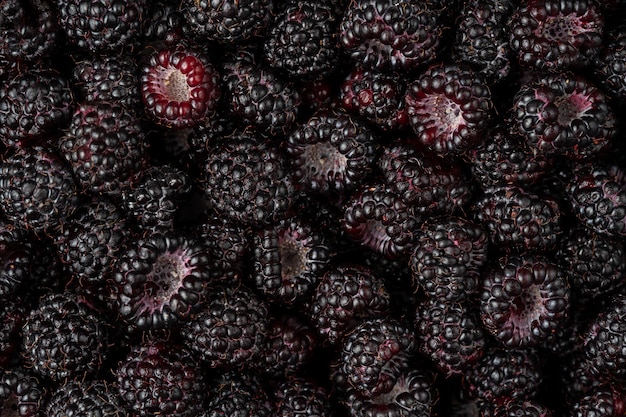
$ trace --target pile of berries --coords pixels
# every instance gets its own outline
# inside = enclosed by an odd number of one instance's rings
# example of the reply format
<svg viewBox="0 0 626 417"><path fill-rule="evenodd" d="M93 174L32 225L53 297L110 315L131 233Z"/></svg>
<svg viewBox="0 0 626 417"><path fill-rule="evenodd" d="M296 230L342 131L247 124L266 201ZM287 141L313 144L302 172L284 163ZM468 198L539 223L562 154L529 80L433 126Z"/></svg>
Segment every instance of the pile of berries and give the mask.
<svg viewBox="0 0 626 417"><path fill-rule="evenodd" d="M201 417L619 417L626 411L626 103L626 0L1 0L0 5L0 416Z"/></svg>

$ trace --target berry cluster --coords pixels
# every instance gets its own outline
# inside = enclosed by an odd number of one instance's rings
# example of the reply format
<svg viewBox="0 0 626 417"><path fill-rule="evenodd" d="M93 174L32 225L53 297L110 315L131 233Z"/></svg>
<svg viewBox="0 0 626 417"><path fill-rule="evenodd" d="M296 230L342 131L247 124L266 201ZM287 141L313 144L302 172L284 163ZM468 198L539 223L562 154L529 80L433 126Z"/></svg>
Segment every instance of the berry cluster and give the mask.
<svg viewBox="0 0 626 417"><path fill-rule="evenodd" d="M626 409L626 130L626 0L1 0L0 5L0 416L269 417L620 417Z"/></svg>

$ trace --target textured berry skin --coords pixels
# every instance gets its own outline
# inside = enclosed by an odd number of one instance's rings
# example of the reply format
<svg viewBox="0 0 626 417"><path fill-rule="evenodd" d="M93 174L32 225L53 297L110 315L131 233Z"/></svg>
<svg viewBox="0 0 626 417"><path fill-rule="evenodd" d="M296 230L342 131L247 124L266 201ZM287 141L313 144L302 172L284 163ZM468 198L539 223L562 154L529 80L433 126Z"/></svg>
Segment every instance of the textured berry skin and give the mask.
<svg viewBox="0 0 626 417"><path fill-rule="evenodd" d="M242 124L255 126L260 130L272 136L287 134L294 125L297 119L302 101L300 92L290 80L275 72L272 68L256 62L252 55L242 52L239 56L225 63L223 72L224 100L231 114L240 120Z"/></svg>
<svg viewBox="0 0 626 417"><path fill-rule="evenodd" d="M281 303L287 305L293 305L307 298L316 288L318 281L330 264L331 258L331 253L325 239L321 233L314 231L313 226L297 219L293 219L283 222L275 227L266 228L258 231L252 235L253 253L253 277L254 286L265 295L269 301Z"/></svg>
<svg viewBox="0 0 626 417"><path fill-rule="evenodd" d="M409 122L404 102L404 86L400 78L396 75L382 73L357 67L346 77L340 87L339 98L342 106L349 112L357 115L369 121L372 125L385 131L391 131L407 127Z"/></svg>
<svg viewBox="0 0 626 417"><path fill-rule="evenodd" d="M284 314L276 318L272 318L269 325L267 346L262 363L261 368L264 373L273 377L283 377L293 375L298 375L300 371L307 363L313 359L315 350L319 345L317 334L310 324L295 315L288 314Z"/></svg>
<svg viewBox="0 0 626 417"><path fill-rule="evenodd" d="M71 166L81 191L109 195L115 197L123 190L129 188L134 177L140 174L143 168L147 166L147 145L142 122L134 112L115 102L99 102L92 104L82 104L74 111L69 128L59 141L59 148Z"/></svg>
<svg viewBox="0 0 626 417"><path fill-rule="evenodd" d="M240 282L242 278L247 272L247 262L250 250L249 239L249 228L238 223L222 217L218 215L214 215L201 222L196 232L208 251L210 267L209 268L210 282L215 283L219 282L230 283L235 283Z"/></svg>
<svg viewBox="0 0 626 417"><path fill-rule="evenodd" d="M508 123L513 134L521 136L532 148L548 155L564 156L573 160L591 159L609 150L617 133L617 121L608 99L599 89L580 76L567 72L561 74L542 77L537 81L524 84L515 95Z"/></svg>
<svg viewBox="0 0 626 417"><path fill-rule="evenodd" d="M341 345L341 370L345 375L350 386L364 396L375 396L388 393L392 390L398 379L408 368L408 361L416 348L415 336L410 328L393 319L375 318L363 321L348 334Z"/></svg>
<svg viewBox="0 0 626 417"><path fill-rule="evenodd" d="M431 62L438 56L439 45L443 32L443 26L436 11L429 2L413 2L406 0L397 1L385 0L355 0L348 3L339 30L339 38L340 44L354 62L369 68L385 72L409 70Z"/></svg>
<svg viewBox="0 0 626 417"><path fill-rule="evenodd" d="M499 341L509 348L525 348L538 345L565 323L569 314L570 304L570 293L569 284L563 271L555 264L541 256L504 257L497 266L493 266L484 276L480 293L480 303L481 319L486 329Z"/></svg>
<svg viewBox="0 0 626 417"><path fill-rule="evenodd" d="M494 186L508 184L526 187L539 182L541 178L545 176L552 164L553 157L542 152L526 141L520 141L516 135L511 134L505 126L500 125L487 132L484 142L473 150L468 152L465 159L469 164L474 177L485 189Z"/></svg>
<svg viewBox="0 0 626 417"><path fill-rule="evenodd" d="M477 221L485 227L489 234L491 242L501 248L531 251L543 251L555 249L562 232L561 219L561 210L556 201L548 199L516 186L499 186L487 189L482 197L476 202L474 210Z"/></svg>
<svg viewBox="0 0 626 417"><path fill-rule="evenodd" d="M622 25L610 31L607 35L603 49L595 61L592 68L594 76L594 79L603 90L618 103L623 106L626 102L626 26Z"/></svg>
<svg viewBox="0 0 626 417"><path fill-rule="evenodd" d="M28 312L27 306L23 297L15 296L2 301L0 309L0 369L8 369L19 355L21 340L21 330Z"/></svg>
<svg viewBox="0 0 626 417"><path fill-rule="evenodd" d="M429 296L453 301L470 298L476 293L482 268L487 261L489 239L487 233L481 226L463 218L451 216L443 218L437 218L429 220L416 232L409 263L415 283L423 289Z"/></svg>
<svg viewBox="0 0 626 417"><path fill-rule="evenodd" d="M168 0L160 0L156 1L152 1L148 4L147 11L142 20L142 31L143 39L149 43L153 43L163 42L167 45L174 45L182 40L187 23L183 13L178 4L173 3Z"/></svg>
<svg viewBox="0 0 626 417"><path fill-rule="evenodd" d="M623 277L626 272L626 248L623 242L619 240L603 236L583 227L571 228L567 236L561 241L557 253L557 258L561 266L566 273L573 291L580 297L587 299L599 298L604 297L615 292L623 286Z"/></svg>
<svg viewBox="0 0 626 417"><path fill-rule="evenodd" d="M156 233L129 242L114 266L111 285L117 300L117 308L120 316L128 325L130 330L136 328L140 330L167 328L175 325L180 321L188 320L203 304L206 300L209 275L208 267L209 263L207 250L199 241L172 232L161 234Z"/></svg>
<svg viewBox="0 0 626 417"><path fill-rule="evenodd" d="M6 146L28 147L37 142L42 142L65 125L70 118L73 104L72 95L68 81L64 76L52 69L34 69L9 77L0 87L0 115L3 121L0 125L0 139Z"/></svg>
<svg viewBox="0 0 626 417"><path fill-rule="evenodd" d="M221 373L210 385L208 389L208 393L209 399L203 413L198 416L203 417L274 417L275 407L264 387L261 380L255 375L251 373L232 370Z"/></svg>
<svg viewBox="0 0 626 417"><path fill-rule="evenodd" d="M118 391L109 383L103 380L95 380L86 382L70 381L65 384L60 386L56 391L51 394L51 399L46 406L46 416L51 417L83 416L86 417L126 417L127 413L118 397Z"/></svg>
<svg viewBox="0 0 626 417"><path fill-rule="evenodd" d="M543 378L536 352L531 350L518 350L502 348L493 348L484 354L483 358L467 374L464 381L465 391L472 397L491 402L500 398L530 399L536 396Z"/></svg>
<svg viewBox="0 0 626 417"><path fill-rule="evenodd" d="M77 61L72 73L74 84L79 93L81 100L88 103L94 103L100 101L116 101L129 108L137 107L141 100L138 71L134 62L125 60L124 56L117 56L92 56Z"/></svg>
<svg viewBox="0 0 626 417"><path fill-rule="evenodd" d="M130 229L125 217L116 205L107 199L100 197L95 197L80 205L74 214L65 225L62 233L55 241L58 254L68 270L78 279L81 287L102 286L111 272L116 259L121 254L123 245L130 234Z"/></svg>
<svg viewBox="0 0 626 417"><path fill-rule="evenodd" d="M452 302L430 298L420 305L416 314L415 325L419 351L430 358L440 371L448 377L455 375L462 375L481 358L486 349L487 339L478 319L467 305L460 302Z"/></svg>
<svg viewBox="0 0 626 417"><path fill-rule="evenodd" d="M139 417L147 417L157 415L166 415L174 417L190 417L199 415L202 410L202 406L207 396L207 388L203 373L191 354L184 347L165 342L148 342L133 347L114 371L117 382L120 397L127 410Z"/></svg>
<svg viewBox="0 0 626 417"><path fill-rule="evenodd" d="M15 367L10 369L6 369L0 372L0 410L9 416L30 417L38 417L43 415L48 393L45 386L46 384L37 377L24 368L19 367Z"/></svg>
<svg viewBox="0 0 626 417"><path fill-rule="evenodd" d="M420 217L412 211L412 207L403 201L399 195L383 184L376 184L365 187L357 193L353 195L345 205L344 212L343 225L348 235L357 242L389 258L399 258L407 256L411 250L415 231L420 223Z"/></svg>
<svg viewBox="0 0 626 417"><path fill-rule="evenodd" d="M276 399L276 417L292 417L333 416L333 409L329 394L326 389L318 384L315 380L301 377L293 377L287 379L278 386L274 394Z"/></svg>
<svg viewBox="0 0 626 417"><path fill-rule="evenodd" d="M595 2L586 0L531 0L521 4L514 13L509 23L510 43L511 48L518 61L521 65L539 70L557 71L565 68L585 66L600 51L604 29L604 19L598 6Z"/></svg>
<svg viewBox="0 0 626 417"><path fill-rule="evenodd" d="M599 163L586 163L575 167L573 174L566 189L569 202L574 214L582 224L595 232L606 236L619 237L626 237L626 177L620 167L613 165L603 165Z"/></svg>
<svg viewBox="0 0 626 417"><path fill-rule="evenodd" d="M185 172L171 165L154 165L149 167L143 172L140 180L127 192L122 193L122 206L128 215L137 221L141 228L148 230L173 230L175 217L179 208L191 194L191 180Z"/></svg>
<svg viewBox="0 0 626 417"><path fill-rule="evenodd" d="M284 155L272 144L266 141L257 133L250 130L236 132L227 138L209 154L205 164L207 176L204 190L209 200L218 211L237 221L256 226L275 224L287 217L288 212L293 202L294 188Z"/></svg>
<svg viewBox="0 0 626 417"><path fill-rule="evenodd" d="M376 137L371 129L344 111L323 109L317 112L304 123L297 125L287 138L286 145L286 151L290 157L295 179L302 189L324 194L335 192L341 193L357 188L371 171L371 166L376 154Z"/></svg>
<svg viewBox="0 0 626 417"><path fill-rule="evenodd" d="M337 344L360 320L388 315L391 300L384 286L384 281L379 277L373 274L368 268L358 265L345 264L336 266L328 271L321 279L312 300L309 314L313 325L321 336L328 340L332 344Z"/></svg>
<svg viewBox="0 0 626 417"><path fill-rule="evenodd" d="M252 39L262 34L270 24L274 4L273 0L219 0L215 1L203 0L184 0L181 5L192 36L201 41L212 40L226 44L241 43Z"/></svg>
<svg viewBox="0 0 626 417"><path fill-rule="evenodd" d="M470 176L464 170L461 162L449 157L444 158L425 152L421 152L414 146L404 143L395 143L384 150L378 164L383 174L384 181L417 213L425 215L450 214L463 208L469 200L473 191L470 181Z"/></svg>
<svg viewBox="0 0 626 417"><path fill-rule="evenodd" d="M188 345L202 361L212 368L230 369L239 368L254 368L262 358L267 343L269 322L269 313L267 303L242 284L237 287L216 287L211 289L206 305L183 327L182 333Z"/></svg>
<svg viewBox="0 0 626 417"><path fill-rule="evenodd" d="M180 45L179 46L155 50L150 56L148 63L142 67L141 82L141 92L143 101L147 114L156 122L166 127L175 128L193 127L205 123L215 115L221 92L219 84L220 78L216 69L205 55L191 48Z"/></svg>
<svg viewBox="0 0 626 417"><path fill-rule="evenodd" d="M624 403L624 396L623 389L620 389L607 383L594 387L581 396L576 403L572 406L571 415L574 417L612 417L617 416L623 413Z"/></svg>
<svg viewBox="0 0 626 417"><path fill-rule="evenodd" d="M502 403L497 405L493 408L492 417L552 417L553 415L552 410L534 401L526 401L511 399L507 399Z"/></svg>
<svg viewBox="0 0 626 417"><path fill-rule="evenodd" d="M132 43L139 33L141 21L146 5L146 0L134 1L130 3L118 0L103 0L96 2L85 0L56 0L60 24L65 33L67 40L72 44L94 53L109 53L120 49Z"/></svg>
<svg viewBox="0 0 626 417"><path fill-rule="evenodd" d="M56 50L60 38L56 10L52 1L44 0L30 0L26 1L16 1L6 2L2 7L3 16L0 20L0 68L5 68L12 63L33 63L48 57Z"/></svg>
<svg viewBox="0 0 626 417"><path fill-rule="evenodd" d="M22 328L22 346L24 358L37 374L58 382L67 379L75 378L80 379L93 374L98 371L106 356L109 341L108 334L109 329L101 317L79 296L69 293L49 293L41 298L37 307L31 311Z"/></svg>
<svg viewBox="0 0 626 417"><path fill-rule="evenodd" d="M0 165L0 208L8 220L19 227L31 230L38 233L59 227L74 211L78 203L78 194L76 184L69 168L61 158L47 149L37 147L17 151L4 158Z"/></svg>
<svg viewBox="0 0 626 417"><path fill-rule="evenodd" d="M479 71L492 83L496 83L506 78L511 70L510 51L507 26L507 22L513 11L514 2L510 0L471 0L464 3L458 19L458 26L452 48L452 53L456 62L464 62L471 65Z"/></svg>
<svg viewBox="0 0 626 417"><path fill-rule="evenodd" d="M435 64L422 73L417 79L408 86L405 98L409 121L417 137L418 142L437 154L459 154L475 147L480 143L482 135L489 123L492 116L493 106L490 89L480 76L467 65Z"/></svg>
<svg viewBox="0 0 626 417"><path fill-rule="evenodd" d="M0 300L4 301L9 300L19 293L28 285L38 284L34 279L32 266L35 262L36 253L26 245L16 242L0 242Z"/></svg>
<svg viewBox="0 0 626 417"><path fill-rule="evenodd" d="M434 415L434 408L438 398L435 386L435 374L418 369L413 369L403 373L398 377L394 386L390 392L372 397L363 395L353 388L347 389L345 404L350 410L354 417L397 417L430 416Z"/></svg>
<svg viewBox="0 0 626 417"><path fill-rule="evenodd" d="M337 15L331 2L324 0L309 1L299 0L290 0L281 5L267 34L263 44L263 56L270 65L285 72L291 77L309 79L316 79L329 74L336 65L338 60L338 49L336 45L336 37Z"/></svg>
<svg viewBox="0 0 626 417"><path fill-rule="evenodd" d="M591 325L583 335L583 348L586 358L592 365L594 374L605 374L610 378L623 378L626 373L625 365L626 363L626 355L624 355L626 348L626 297L620 293L612 299L609 305L604 308L593 321Z"/></svg>

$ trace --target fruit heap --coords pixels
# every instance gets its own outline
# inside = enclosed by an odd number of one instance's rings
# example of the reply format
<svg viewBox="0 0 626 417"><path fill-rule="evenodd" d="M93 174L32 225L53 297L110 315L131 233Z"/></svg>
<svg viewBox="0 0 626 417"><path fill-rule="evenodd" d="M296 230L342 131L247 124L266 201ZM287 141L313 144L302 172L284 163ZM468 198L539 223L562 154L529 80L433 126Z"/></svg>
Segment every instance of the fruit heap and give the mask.
<svg viewBox="0 0 626 417"><path fill-rule="evenodd" d="M457 417L619 417L626 411L626 77L626 0L1 0L0 5L0 417L24 416Z"/></svg>

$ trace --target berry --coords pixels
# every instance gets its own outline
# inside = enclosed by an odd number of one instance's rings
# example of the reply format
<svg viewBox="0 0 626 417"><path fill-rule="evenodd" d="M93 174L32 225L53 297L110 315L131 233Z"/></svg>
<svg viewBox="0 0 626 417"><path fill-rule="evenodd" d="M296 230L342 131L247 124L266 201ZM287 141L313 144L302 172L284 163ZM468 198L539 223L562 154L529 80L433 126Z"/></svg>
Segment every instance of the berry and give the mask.
<svg viewBox="0 0 626 417"><path fill-rule="evenodd" d="M408 126L408 117L404 102L404 86L397 75L387 74L356 67L344 80L340 87L339 99L346 110L367 120L376 127L386 131L401 129Z"/></svg>
<svg viewBox="0 0 626 417"><path fill-rule="evenodd" d="M371 272L368 268L357 265L345 264L333 267L321 279L313 296L309 313L313 325L321 336L328 340L332 344L338 344L348 332L363 319L386 316L388 313L391 300L385 289L383 280Z"/></svg>
<svg viewBox="0 0 626 417"><path fill-rule="evenodd" d="M74 111L69 128L59 141L59 148L71 166L81 191L118 197L123 190L130 188L132 180L140 174L147 164L147 146L144 129L141 121L134 112L115 102L97 102L93 104L82 104Z"/></svg>
<svg viewBox="0 0 626 417"><path fill-rule="evenodd" d="M29 147L36 143L43 142L56 133L69 121L72 111L72 95L68 80L62 75L53 69L35 69L25 72L21 72L8 78L0 87L0 112L2 119L0 126L0 140L6 145L12 147Z"/></svg>
<svg viewBox="0 0 626 417"><path fill-rule="evenodd" d="M410 123L417 137L418 142L433 152L440 154L459 154L475 147L479 144L492 116L493 106L490 89L480 76L466 65L436 64L421 73L417 79L408 86L405 100Z"/></svg>
<svg viewBox="0 0 626 417"><path fill-rule="evenodd" d="M583 225L597 233L611 237L621 237L626 236L626 177L620 167L616 165L607 165L591 162L576 166L572 175L566 187L567 194L573 213Z"/></svg>
<svg viewBox="0 0 626 417"><path fill-rule="evenodd" d="M14 296L3 301L0 310L0 369L8 369L19 355L21 340L21 330L28 312L26 301L24 297Z"/></svg>
<svg viewBox="0 0 626 417"><path fill-rule="evenodd" d="M101 367L108 351L109 335L109 327L103 320L101 315L96 312L84 298L71 293L49 293L41 298L37 307L32 310L26 319L22 331L22 346L24 359L38 375L60 382L66 379L79 379L95 374Z"/></svg>
<svg viewBox="0 0 626 417"><path fill-rule="evenodd" d="M415 146L400 142L393 144L385 149L378 163L386 183L393 190L417 213L425 215L448 214L462 210L471 197L473 191L469 175L464 169L461 162L449 157L444 158L425 152L420 152Z"/></svg>
<svg viewBox="0 0 626 417"><path fill-rule="evenodd" d="M290 0L280 7L268 32L263 44L263 56L270 65L285 72L291 77L309 79L320 78L330 73L336 65L338 60L338 50L335 45L336 39L337 15L330 1L322 0L311 1L295 0Z"/></svg>
<svg viewBox="0 0 626 417"><path fill-rule="evenodd" d="M275 227L265 228L254 233L252 237L253 252L252 267L252 279L255 287L265 295L269 301L281 303L287 305L293 305L311 295L317 285L318 281L330 264L331 254L324 237L319 233L314 232L313 227L300 220L294 219L283 222Z"/></svg>
<svg viewBox="0 0 626 417"><path fill-rule="evenodd" d="M189 319L199 310L206 300L209 275L209 266L208 253L202 243L190 237L173 232L161 234L157 233L128 242L113 268L113 279L110 285L117 300L116 305L121 319L129 326L129 330L137 329L142 330L167 328Z"/></svg>
<svg viewBox="0 0 626 417"><path fill-rule="evenodd" d="M349 2L340 25L339 43L354 62L369 68L385 72L409 70L431 62L437 58L443 31L443 26L437 9L429 2L412 2L408 0L393 1L389 0L357 0Z"/></svg>
<svg viewBox="0 0 626 417"><path fill-rule="evenodd" d="M252 373L236 371L227 371L220 374L208 387L208 393L209 399L203 413L198 415L204 417L274 417L274 407L269 396L260 379Z"/></svg>
<svg viewBox="0 0 626 417"><path fill-rule="evenodd" d="M61 158L51 151L39 147L15 151L4 158L0 165L0 208L5 216L17 226L37 232L50 231L60 227L74 211L78 203L78 190L70 169Z"/></svg>
<svg viewBox="0 0 626 417"><path fill-rule="evenodd" d="M509 348L525 348L539 344L563 325L568 318L570 306L570 295L569 284L563 271L555 264L538 255L520 257L514 256L503 258L498 265L494 265L484 276L480 293L480 308L482 321L486 329L499 341Z"/></svg>
<svg viewBox="0 0 626 417"><path fill-rule="evenodd" d="M297 119L302 101L300 93L290 81L282 77L271 68L255 62L253 56L242 52L239 56L225 63L223 80L224 90L224 101L230 113L242 121L244 125L252 125L271 136L284 135L290 131Z"/></svg>
<svg viewBox="0 0 626 417"><path fill-rule="evenodd" d="M326 416L332 416L333 409L328 391L313 380L300 377L294 377L286 380L278 386L275 393L276 401L276 417L303 417Z"/></svg>
<svg viewBox="0 0 626 417"><path fill-rule="evenodd" d="M271 319L269 324L267 348L264 353L261 368L265 374L275 377L294 375L298 375L306 364L313 359L315 351L319 344L317 336L314 330L307 322L295 315L284 315Z"/></svg>
<svg viewBox="0 0 626 417"><path fill-rule="evenodd" d="M581 77L570 73L542 77L539 81L524 84L515 95L511 111L509 124L513 134L521 136L533 149L548 155L559 155L575 160L591 159L607 151L611 146L617 131L617 121L607 97L596 87Z"/></svg>
<svg viewBox="0 0 626 417"><path fill-rule="evenodd" d="M184 0L181 5L185 17L189 26L189 31L194 38L201 41L211 40L228 45L249 41L263 33L270 24L273 8L273 0L221 0L217 1L199 0Z"/></svg>
<svg viewBox="0 0 626 417"><path fill-rule="evenodd" d="M215 68L204 54L184 46L179 46L156 50L151 55L147 64L143 66L141 78L141 90L143 101L147 114L157 123L167 127L176 128L192 127L205 123L214 116L221 93L219 85L219 76Z"/></svg>
<svg viewBox="0 0 626 417"><path fill-rule="evenodd" d="M408 361L414 352L416 345L414 335L410 328L395 320L382 318L376 318L363 321L352 330L346 337L341 346L340 366L350 386L365 396L377 396L392 391L398 379L408 368Z"/></svg>
<svg viewBox="0 0 626 417"><path fill-rule="evenodd" d="M257 366L262 358L266 348L269 324L269 311L267 303L243 285L233 287L229 286L211 288L207 302L199 312L192 317L183 327L182 334L188 345L210 368L230 369L245 368L251 369Z"/></svg>
<svg viewBox="0 0 626 417"><path fill-rule="evenodd" d="M191 354L183 347L164 341L162 342L148 342L133 346L114 371L117 382L119 395L126 409L139 417L147 417L157 415L166 415L174 417L190 417L199 415L202 410L203 403L207 396L207 385L201 370Z"/></svg>
<svg viewBox="0 0 626 417"><path fill-rule="evenodd" d="M486 349L487 339L478 319L467 305L457 302L452 302L433 298L426 301L418 307L415 321L416 335L418 339L419 351L430 358L440 371L448 377L454 375L462 375L480 359Z"/></svg>
<svg viewBox="0 0 626 417"><path fill-rule="evenodd" d="M567 68L582 67L588 64L593 57L597 55L602 44L602 39L604 31L604 19L598 6L594 1L582 0L534 0L521 3L510 19L509 28L511 49L521 65L539 70L557 71Z"/></svg>
<svg viewBox="0 0 626 417"><path fill-rule="evenodd" d="M95 380L86 382L70 381L59 387L56 391L51 394L51 399L46 406L46 416L51 417L58 417L79 415L87 417L126 417L126 411L122 406L116 389L109 383L103 380Z"/></svg>
<svg viewBox="0 0 626 417"><path fill-rule="evenodd" d="M390 258L400 258L406 256L411 250L415 232L420 221L420 217L413 212L412 207L403 201L399 195L383 184L375 184L366 187L351 197L349 201L345 204L343 224L347 234L358 243Z"/></svg>
<svg viewBox="0 0 626 417"><path fill-rule="evenodd" d="M609 96L616 100L617 103L623 106L626 102L626 26L622 25L609 31L606 36L607 40L605 42L602 50L597 58L594 62L593 69L594 78Z"/></svg>
<svg viewBox="0 0 626 417"><path fill-rule="evenodd" d="M275 224L286 218L293 201L294 188L284 155L269 141L265 141L263 136L251 130L239 131L224 139L208 156L205 164L207 179L204 185L204 190L209 200L219 212L234 220L256 226Z"/></svg>
<svg viewBox="0 0 626 417"><path fill-rule="evenodd" d="M412 253L409 262L413 279L429 296L449 300L459 300L473 297L476 292L483 265L487 263L488 235L479 225L459 217L429 219L415 234Z"/></svg>
<svg viewBox="0 0 626 417"><path fill-rule="evenodd" d="M18 367L16 368L6 369L0 372L0 411L8 416L35 417L43 415L48 393L44 382L24 368Z"/></svg>
<svg viewBox="0 0 626 417"><path fill-rule="evenodd" d="M517 249L529 251L543 251L555 249L562 232L561 211L556 201L548 199L516 186L499 186L487 189L482 197L475 203L474 210L476 218L488 231L492 244L505 249Z"/></svg>
<svg viewBox="0 0 626 417"><path fill-rule="evenodd" d="M109 53L131 45L139 33L141 21L146 5L146 0L138 0L130 3L113 0L101 0L97 2L82 0L56 0L60 24L65 33L67 39L70 43L93 53Z"/></svg>
<svg viewBox="0 0 626 417"><path fill-rule="evenodd" d="M289 156L295 179L302 189L318 193L327 194L334 192L342 193L357 188L371 171L371 166L375 157L376 147L376 137L370 129L344 111L323 109L317 112L304 123L296 126L287 138L286 145L286 150Z"/></svg>

